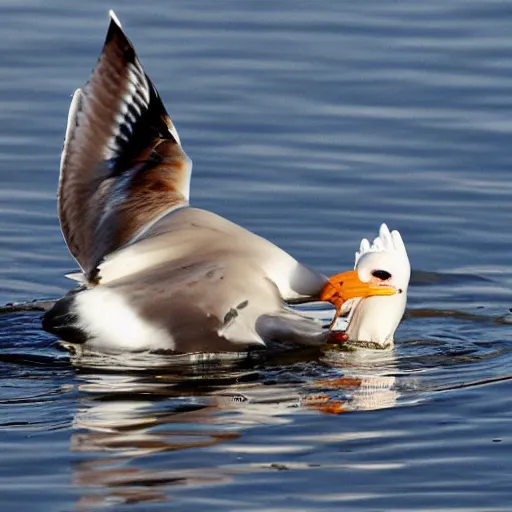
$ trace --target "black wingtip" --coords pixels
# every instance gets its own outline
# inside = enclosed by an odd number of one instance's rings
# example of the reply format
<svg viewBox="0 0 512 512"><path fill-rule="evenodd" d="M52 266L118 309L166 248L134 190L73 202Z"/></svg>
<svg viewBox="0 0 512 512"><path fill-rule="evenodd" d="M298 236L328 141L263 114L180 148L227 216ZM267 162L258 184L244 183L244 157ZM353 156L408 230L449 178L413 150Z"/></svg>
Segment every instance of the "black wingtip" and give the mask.
<svg viewBox="0 0 512 512"><path fill-rule="evenodd" d="M108 29L106 38L107 42L114 36L116 35L120 36L128 41L128 39L125 33L119 20L112 9L109 12L110 21Z"/></svg>
<svg viewBox="0 0 512 512"><path fill-rule="evenodd" d="M115 60L120 59L126 64L130 64L132 70L136 75L136 82L147 91L147 101L142 101L134 95L133 102L128 102L128 113L119 127L119 133L116 139L117 155L112 161L112 176L121 174L132 167L139 158L140 154L151 148L158 139L172 140L179 145L179 138L174 130L169 116L156 88L147 74L137 56L134 46L123 30L120 21L112 10L109 12L110 22L100 60L107 55L109 59Z"/></svg>
<svg viewBox="0 0 512 512"><path fill-rule="evenodd" d="M122 50L125 54L125 59L132 61L136 59L136 55L135 50L133 45L125 33L119 20L112 9L109 13L110 18L110 22L105 40L105 47L114 40L116 40L117 44Z"/></svg>
<svg viewBox="0 0 512 512"><path fill-rule="evenodd" d="M113 9L109 10L109 15L111 23L115 23L122 31L122 25L120 21L113 10L111 10Z"/></svg>
<svg viewBox="0 0 512 512"><path fill-rule="evenodd" d="M110 21L109 26L107 31L106 42L110 41L114 36L120 34L126 37L122 28L122 26L119 20L113 11L109 11Z"/></svg>

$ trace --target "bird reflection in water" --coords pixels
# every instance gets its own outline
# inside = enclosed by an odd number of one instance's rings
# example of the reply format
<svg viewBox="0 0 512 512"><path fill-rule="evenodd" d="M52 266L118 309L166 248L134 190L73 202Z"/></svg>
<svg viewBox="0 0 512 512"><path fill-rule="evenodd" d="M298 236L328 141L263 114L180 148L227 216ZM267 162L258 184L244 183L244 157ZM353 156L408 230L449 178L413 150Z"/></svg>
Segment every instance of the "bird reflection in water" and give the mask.
<svg viewBox="0 0 512 512"><path fill-rule="evenodd" d="M172 499L170 487L208 485L228 482L240 474L269 470L269 466L249 464L204 465L204 451L200 457L194 449L235 442L251 427L291 423L299 412L338 414L361 409L367 410L393 406L398 397L395 381L392 351L362 351L353 352L330 351L317 354L316 361L322 363L322 374L310 364L312 354L298 353L285 355L274 361L188 364L148 370L148 361L135 361L145 370L110 371L104 360L94 369L93 360L87 360L88 369L78 368L80 406L74 418L75 433L71 437L70 451L85 454L74 468L73 482L82 492L76 508L81 511L122 503L158 502ZM158 453L174 452L172 458L159 458ZM202 462L193 467L195 456Z"/></svg>

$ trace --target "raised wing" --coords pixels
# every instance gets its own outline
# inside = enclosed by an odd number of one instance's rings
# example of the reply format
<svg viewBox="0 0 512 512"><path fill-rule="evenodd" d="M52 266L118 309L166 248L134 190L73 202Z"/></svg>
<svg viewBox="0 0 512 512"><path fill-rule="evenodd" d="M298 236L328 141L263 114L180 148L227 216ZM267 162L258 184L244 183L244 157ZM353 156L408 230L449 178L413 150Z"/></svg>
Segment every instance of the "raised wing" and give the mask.
<svg viewBox="0 0 512 512"><path fill-rule="evenodd" d="M132 45L124 33L115 15L111 11L111 20L102 52L89 80L83 88L76 91L71 103L61 162L58 201L59 220L67 246L89 280L94 280L96 267L106 255L128 243L138 236L153 222L174 208L188 204L192 163L181 147L179 136L153 84L144 71Z"/></svg>

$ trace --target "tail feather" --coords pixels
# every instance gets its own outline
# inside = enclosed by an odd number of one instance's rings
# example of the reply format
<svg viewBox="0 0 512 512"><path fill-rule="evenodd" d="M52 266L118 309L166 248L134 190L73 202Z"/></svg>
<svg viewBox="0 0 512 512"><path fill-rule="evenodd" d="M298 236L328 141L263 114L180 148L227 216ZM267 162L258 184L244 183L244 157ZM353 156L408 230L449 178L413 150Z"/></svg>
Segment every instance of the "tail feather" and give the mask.
<svg viewBox="0 0 512 512"><path fill-rule="evenodd" d="M57 336L63 340L74 343L85 343L88 337L85 331L78 326L78 317L74 311L74 302L77 294L83 290L79 289L70 292L54 304L52 308L43 315L42 322L43 329Z"/></svg>

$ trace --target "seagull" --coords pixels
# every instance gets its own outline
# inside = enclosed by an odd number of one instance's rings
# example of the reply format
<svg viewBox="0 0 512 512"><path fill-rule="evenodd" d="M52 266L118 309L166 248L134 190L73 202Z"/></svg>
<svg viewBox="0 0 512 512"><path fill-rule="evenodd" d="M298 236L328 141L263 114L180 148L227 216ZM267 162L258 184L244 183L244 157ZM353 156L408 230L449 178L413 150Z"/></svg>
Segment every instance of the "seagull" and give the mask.
<svg viewBox="0 0 512 512"><path fill-rule="evenodd" d="M58 194L58 212L61 229L68 249L79 265L82 272L69 276L82 284L59 300L43 317L43 328L69 343L82 345L92 351L111 353L166 351L178 353L238 353L267 347L270 342L316 345L327 343L334 332L290 305L321 300L329 302L339 311L347 301L353 300L352 324L358 333L368 323L356 320L369 314L361 299L377 296L389 299L398 291L385 275L374 272L363 277L358 269L328 277L306 266L269 241L212 212L190 206L189 198L192 163L184 151L178 134L155 87L145 71L113 11L102 51L88 82L74 93L71 102L61 160Z"/></svg>

